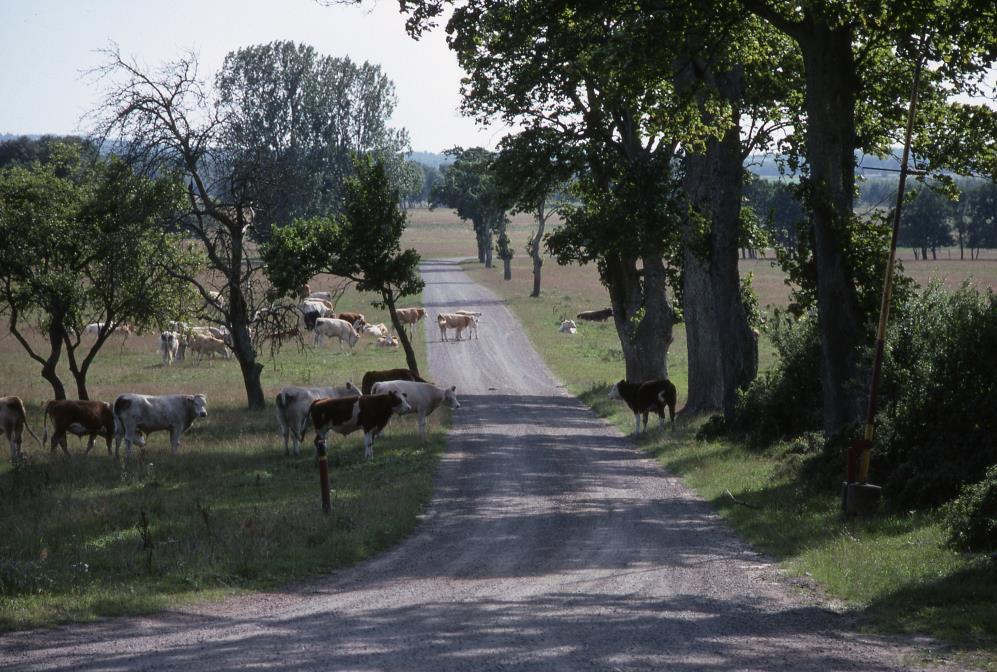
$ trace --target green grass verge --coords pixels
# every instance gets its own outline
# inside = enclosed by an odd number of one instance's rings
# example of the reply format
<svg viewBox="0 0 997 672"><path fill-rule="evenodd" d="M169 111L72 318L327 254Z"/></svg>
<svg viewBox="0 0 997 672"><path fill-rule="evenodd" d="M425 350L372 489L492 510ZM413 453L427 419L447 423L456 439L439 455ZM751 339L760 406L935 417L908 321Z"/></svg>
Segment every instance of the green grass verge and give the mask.
<svg viewBox="0 0 997 672"><path fill-rule="evenodd" d="M387 436L377 439L373 461L364 461L362 435L330 436L329 457L333 510L327 517L321 511L318 474L310 441L299 458L286 458L277 435L272 398L284 384L341 385L347 378L358 382L365 370L404 366L404 354L360 344L352 351L341 351L338 345L302 349L288 345L273 359L264 356L263 384L271 405L261 413L245 411L245 393L238 364L227 361L162 368L155 352L155 335L110 344L100 353L91 376L90 396L110 401L118 393L207 393L209 414L184 434L178 456L171 455L167 433L154 433L126 466L107 456L102 439L86 457L70 436L71 456L50 455L25 434L26 461L16 466L0 459L0 631L91 620L97 617L147 612L241 592L270 588L354 564L402 540L416 525L432 494L433 474L444 443L449 412L441 408L429 418L430 440L421 442L415 417L393 418ZM10 337L0 339L0 379L8 383L2 394L17 394L25 400L31 425L41 435L41 402L52 394L33 364ZM360 308L375 323L387 316L369 308L369 298L351 292L340 307ZM425 363L425 343L420 331L414 341L420 363Z"/></svg>
<svg viewBox="0 0 997 672"><path fill-rule="evenodd" d="M711 503L742 537L759 550L780 561L793 574L812 578L826 595L858 615L871 631L931 635L952 645L953 654L978 667L997 670L997 571L991 559L959 554L944 547L944 533L934 512L887 514L867 520L843 520L837 493L808 483L799 473L809 451L804 442L778 445L764 451L753 451L734 441L695 441L700 420L663 436L656 431L636 440L642 448ZM613 324L579 324L579 334L570 337L555 331L560 317L605 304L605 290L593 288L590 269L571 267L547 275L551 278L539 299L528 298L529 270L520 267L514 282L503 282L500 272L486 271L477 264L466 264L469 274L501 295L521 321L532 342L567 388L625 433L633 431L633 416L623 404L607 400L608 385L622 377L623 361ZM679 325L669 357L669 369L682 403L687 388L684 330ZM760 355L762 369L770 365L776 354L763 342ZM733 498L760 508L736 504Z"/></svg>

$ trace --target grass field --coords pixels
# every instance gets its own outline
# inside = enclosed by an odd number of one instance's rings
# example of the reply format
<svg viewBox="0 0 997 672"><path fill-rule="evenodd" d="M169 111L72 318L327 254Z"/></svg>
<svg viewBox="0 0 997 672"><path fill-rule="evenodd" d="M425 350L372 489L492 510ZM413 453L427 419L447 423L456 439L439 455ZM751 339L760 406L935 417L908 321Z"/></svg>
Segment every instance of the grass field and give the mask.
<svg viewBox="0 0 997 672"><path fill-rule="evenodd" d="M162 368L155 350L157 336L113 338L99 356L91 376L90 397L111 400L119 393L207 393L209 415L184 434L178 456L170 455L168 433L156 433L126 466L107 456L101 439L88 457L70 436L71 457L51 456L25 434L28 459L14 468L8 459L0 460L0 631L165 608L185 602L278 585L353 564L397 542L413 528L432 493L432 480L449 415L442 409L429 418L430 440L420 442L415 417L394 418L387 436L377 440L373 462L364 461L361 433L329 441L333 513L323 516L312 444L307 440L301 458L286 458L278 439L272 403L264 412L248 412L239 368L235 360ZM331 344L321 348L286 346L273 361L265 357L263 383L269 400L285 385L342 385L348 378L358 382L366 370L404 366L404 353L377 349L361 342L352 353ZM52 392L12 336L0 333L0 394L17 394L27 403L30 426L41 435L41 404ZM374 322L387 316L370 308L368 298L352 292L338 306L359 309ZM421 332L415 342L420 360L425 362Z"/></svg>
<svg viewBox="0 0 997 672"><path fill-rule="evenodd" d="M932 512L886 515L868 520L843 521L836 491L816 491L797 477L808 446L798 443L779 445L765 452L754 452L728 441L700 442L693 438L701 420L670 435L654 433L639 439L639 445L703 496L755 547L780 561L802 586L810 586L861 617L870 629L883 632L929 634L951 643L951 654L986 669L997 669L997 573L987 558L961 555L943 547L944 533ZM504 297L553 371L583 400L626 433L632 431L633 418L624 405L606 399L609 384L623 377L624 364L613 324L579 323L579 333L572 337L556 332L559 321L582 310L608 306L608 294L599 282L594 267L560 267L550 260L544 265L542 297L532 300L528 295L532 287L531 266L518 241L525 241L529 223L512 228L517 247L512 280L503 282L501 268L485 269L474 260L463 264L471 277ZM976 286L997 287L997 258L992 254L980 261L941 260L924 262L905 260L906 271L922 284L936 277L952 288L969 278ZM785 305L788 295L783 274L766 259L741 261L741 273L752 273L761 306ZM687 388L684 329L678 325L669 355L669 372L678 389L680 408ZM446 256L471 256L475 250L472 234L453 229L452 216L441 212L445 222L436 231L446 231ZM422 230L410 232L414 239L424 241L423 254L432 254L433 222L422 221ZM773 348L762 339L759 364L763 370L774 361ZM455 254L459 235L464 235L465 253ZM733 498L759 508L736 505Z"/></svg>

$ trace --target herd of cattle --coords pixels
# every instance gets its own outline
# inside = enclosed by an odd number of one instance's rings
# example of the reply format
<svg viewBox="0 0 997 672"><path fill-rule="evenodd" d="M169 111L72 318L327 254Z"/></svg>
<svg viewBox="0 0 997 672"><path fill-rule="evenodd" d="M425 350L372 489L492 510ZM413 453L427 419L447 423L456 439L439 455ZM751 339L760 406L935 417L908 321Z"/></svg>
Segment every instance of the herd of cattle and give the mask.
<svg viewBox="0 0 997 672"><path fill-rule="evenodd" d="M275 398L278 433L283 439L285 455L298 455L310 423L323 438L330 430L345 435L363 429L365 457L373 457L373 439L382 432L394 414L417 413L420 436L426 438L426 418L438 407L460 408L455 387L439 388L405 368L366 372L359 389L350 381L341 387L284 387ZM53 454L58 446L68 455L67 434L88 437L87 454L99 436L105 440L109 455L113 438L115 458L123 441L127 460L133 445L144 446L146 433L168 430L173 454L179 450L181 436L197 418L208 415L205 395L157 395L121 394L112 404L100 401L52 400L44 404L43 436L40 440L26 424L24 405L17 396L0 397L0 433L7 435L13 460L21 453L22 432L24 428L43 446L48 441ZM317 344L324 337L337 337L352 348L362 332L376 335L379 346L393 347L397 343L383 324L370 325L361 313L333 313L327 298L316 293L303 299L300 309L302 327L314 331ZM676 399L676 387L666 379L639 383L617 382L609 392L609 398L624 401L635 415L635 434L647 429L649 413L657 413L663 430L666 407L674 430ZM173 322L160 336L160 350L164 366L180 360L187 349L200 359L217 353L228 359L226 347L230 342L227 330L215 327L193 327ZM476 337L481 312L461 310L436 315L442 341L447 341L447 330L453 329L459 342L465 330ZM396 310L403 326L413 326L426 315L423 307ZM604 320L612 316L612 308L578 314L577 319ZM560 330L574 333L576 326L573 320L565 320ZM52 425L51 439L48 430L49 420Z"/></svg>
<svg viewBox="0 0 997 672"><path fill-rule="evenodd" d="M364 375L360 390L350 381L343 387L284 387L276 397L278 431L284 441L285 454L290 454L288 440L292 440L294 456L298 456L309 422L323 438L330 430L346 436L359 428L364 432L365 457L373 457L373 439L382 432L394 414L417 413L420 436L426 439L426 418L441 404L453 409L460 408L455 387L440 388L404 368L369 372ZM48 442L53 454L58 446L68 455L67 434L88 437L87 454L99 436L105 440L109 456L114 439L114 455L118 459L121 442L125 442L125 459L130 458L132 445L145 446L145 435L158 431L169 431L172 454L177 454L181 436L192 424L195 419L207 416L206 395L157 395L121 394L111 403L94 400L51 400L44 404L43 436L40 440L27 424L23 401L16 396L0 397L0 429L8 438L12 460L17 459L21 452L24 428L43 447ZM50 420L52 427L51 438L48 427Z"/></svg>

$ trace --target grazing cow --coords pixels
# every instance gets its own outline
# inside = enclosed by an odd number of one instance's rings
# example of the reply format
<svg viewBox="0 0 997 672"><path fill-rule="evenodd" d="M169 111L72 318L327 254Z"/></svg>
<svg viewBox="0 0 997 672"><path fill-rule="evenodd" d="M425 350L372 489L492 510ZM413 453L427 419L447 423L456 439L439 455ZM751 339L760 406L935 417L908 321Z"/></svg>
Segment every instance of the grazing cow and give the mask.
<svg viewBox="0 0 997 672"><path fill-rule="evenodd" d="M558 331L561 333L574 334L577 332L577 326L575 322L571 320L564 320L561 324Z"/></svg>
<svg viewBox="0 0 997 672"><path fill-rule="evenodd" d="M368 324L363 325L361 329L357 329L361 336L370 335L376 338L380 338L388 336L390 332L389 328L384 323L380 323L376 325Z"/></svg>
<svg viewBox="0 0 997 672"><path fill-rule="evenodd" d="M610 307L598 310L584 311L576 315L576 319L591 321L604 321L613 316L613 309Z"/></svg>
<svg viewBox="0 0 997 672"><path fill-rule="evenodd" d="M332 303L321 299L312 299L310 298L303 301L299 305L299 310L309 309L318 311L320 313L319 317L332 317L334 316Z"/></svg>
<svg viewBox="0 0 997 672"><path fill-rule="evenodd" d="M301 317L299 323L299 328L302 328L308 331L314 330L317 319L323 316L323 312L317 309L313 306L304 306L300 308Z"/></svg>
<svg viewBox="0 0 997 672"><path fill-rule="evenodd" d="M87 324L83 329L82 334L84 336L99 336L100 331L105 328L106 324L107 323L101 322ZM132 333L132 328L127 324L122 323L117 325L112 325L111 330L125 336L125 338Z"/></svg>
<svg viewBox="0 0 997 672"><path fill-rule="evenodd" d="M88 454L93 447L97 436L105 438L108 454L111 455L111 444L115 431L113 409L109 403L93 400L49 400L44 407L43 432L42 444L48 440L48 419L52 420L51 450L54 454L57 445L61 447L65 454L69 455L66 434L70 433L81 437L88 434L89 439L85 453Z"/></svg>
<svg viewBox="0 0 997 672"><path fill-rule="evenodd" d="M344 342L351 348L355 346L359 338L357 331L350 322L341 319L317 318L314 330L315 337L313 342L317 345L321 345L323 337L334 337L339 339L341 348Z"/></svg>
<svg viewBox="0 0 997 672"><path fill-rule="evenodd" d="M339 313L336 316L337 318L348 322L352 325L359 331L367 323L364 315L358 312L352 312L348 311Z"/></svg>
<svg viewBox="0 0 997 672"><path fill-rule="evenodd" d="M113 405L115 428L115 457L118 458L121 441L125 440L126 460L130 457L132 444L145 445L144 439L136 434L167 430L170 434L171 451L175 456L179 449L181 434L190 427L195 418L207 416L206 399L205 394L187 395L171 395L157 396L134 394L122 394L117 397Z"/></svg>
<svg viewBox="0 0 997 672"><path fill-rule="evenodd" d="M363 395L359 397L342 399L330 398L316 400L310 406L309 415L318 435L324 439L328 431L332 430L345 436L360 428L364 430L364 454L367 459L373 458L373 439L385 428L393 413L404 414L412 411L412 407L397 393L393 391L382 395Z"/></svg>
<svg viewBox="0 0 997 672"><path fill-rule="evenodd" d="M225 342L210 335L202 335L194 334L188 341L188 346L192 352L197 353L197 364L201 364L200 363L206 353L213 359L215 354L220 354L225 360L229 359L229 354Z"/></svg>
<svg viewBox="0 0 997 672"><path fill-rule="evenodd" d="M462 340L462 333L464 329L470 329L476 333L476 317L470 315L466 315L450 313L437 314L437 323L441 332L441 340L446 341L446 329L451 328L456 330L456 340Z"/></svg>
<svg viewBox="0 0 997 672"><path fill-rule="evenodd" d="M396 380L376 383L372 386L372 394L377 395L394 391L401 395L418 415L419 432L422 439L426 440L426 419L436 408L442 404L453 410L460 408L460 404L457 399L455 386L446 389L427 383Z"/></svg>
<svg viewBox="0 0 997 672"><path fill-rule="evenodd" d="M372 387L375 383L387 381L399 380L419 382L428 382L408 369L404 368L398 368L389 370L373 371L369 371L365 373L362 379L361 390L363 394L371 394Z"/></svg>
<svg viewBox="0 0 997 672"><path fill-rule="evenodd" d="M164 367L172 365L174 362L179 361L178 352L179 354L180 335L173 331L161 331L158 351L162 358L162 363Z"/></svg>
<svg viewBox="0 0 997 672"><path fill-rule="evenodd" d="M619 381L610 391L608 397L612 399L625 401L635 415L635 434L641 432L641 418L643 422L643 430L646 431L649 413L653 411L659 415L660 427L664 431L664 408L668 407L672 429L673 432L675 428L675 411L677 399L676 387L667 378L639 383L629 383L624 380Z"/></svg>
<svg viewBox="0 0 997 672"><path fill-rule="evenodd" d="M414 328L418 321L424 317L425 317L425 310L420 307L415 307L413 308L402 308L396 309L396 313L400 325L404 328L407 326Z"/></svg>
<svg viewBox="0 0 997 672"><path fill-rule="evenodd" d="M376 343L376 347L381 348L397 348L400 346L400 342L396 339L390 335L379 338Z"/></svg>
<svg viewBox="0 0 997 672"><path fill-rule="evenodd" d="M218 339L228 342L231 337L229 330L225 327L208 327L208 333L212 336Z"/></svg>
<svg viewBox="0 0 997 672"><path fill-rule="evenodd" d="M356 397L360 395L360 390L355 387L352 382L347 382L345 387L313 387L309 388L292 386L286 386L277 394L275 402L277 420L280 434L284 441L285 455L290 455L288 444L289 435L292 442L294 456L300 456L300 445L306 431L309 418L309 409L313 401L323 398L339 398Z"/></svg>
<svg viewBox="0 0 997 672"><path fill-rule="evenodd" d="M27 429L31 436L42 445L38 438L27 424L24 406L20 398L15 396L0 397L0 432L7 436L10 447L11 459L16 460L20 454L22 443L22 429Z"/></svg>

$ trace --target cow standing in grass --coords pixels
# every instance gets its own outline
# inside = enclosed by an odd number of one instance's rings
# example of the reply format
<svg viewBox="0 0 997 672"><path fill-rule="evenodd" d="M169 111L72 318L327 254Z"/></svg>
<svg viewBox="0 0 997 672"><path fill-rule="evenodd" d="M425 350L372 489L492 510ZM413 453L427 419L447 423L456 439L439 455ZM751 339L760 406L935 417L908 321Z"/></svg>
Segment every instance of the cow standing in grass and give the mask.
<svg viewBox="0 0 997 672"><path fill-rule="evenodd" d="M347 382L344 387L308 387L286 386L277 395L275 401L277 420L280 434L283 438L286 457L290 452L288 443L290 438L292 443L294 456L300 456L300 445L306 432L309 419L309 409L315 400L325 398L339 398L356 397L360 395L360 390L354 386L352 382Z"/></svg>
<svg viewBox="0 0 997 672"><path fill-rule="evenodd" d="M403 397L392 391L386 394L370 395L343 399L327 398L314 401L309 409L309 415L320 440L324 441L328 431L332 430L345 436L362 427L364 433L364 454L367 459L373 459L373 440L386 426L393 414L401 414L411 412L411 407Z"/></svg>
<svg viewBox="0 0 997 672"><path fill-rule="evenodd" d="M195 418L207 416L206 399L204 394L188 395L171 395L157 396L134 394L122 394L117 397L113 405L115 428L115 458L119 456L120 443L124 440L126 449L126 460L130 457L132 443L142 446L146 443L140 434L157 431L170 431L171 452L176 455L179 448L181 435L190 427Z"/></svg>
<svg viewBox="0 0 997 672"><path fill-rule="evenodd" d="M0 397L0 432L7 436L10 447L11 459L16 460L20 454L22 442L22 430L25 429L41 444L38 438L27 424L23 402L19 397L13 396Z"/></svg>
<svg viewBox="0 0 997 672"><path fill-rule="evenodd" d="M79 436L88 435L89 439L85 453L88 454L93 447L97 436L104 437L109 455L111 454L111 444L115 431L113 410L110 404L95 400L50 400L44 406L42 445L48 440L48 420L52 419L51 452L55 452L56 446L60 446L65 454L69 455L66 438L67 432Z"/></svg>
<svg viewBox="0 0 997 672"><path fill-rule="evenodd" d="M677 399L677 393L674 384L666 379L637 383L629 383L624 380L619 381L609 392L608 397L614 400L623 400L629 406L635 417L635 434L641 433L641 420L643 420L643 428L646 432L649 414L652 410L659 415L660 429L664 430L664 417L665 407L668 407L672 429L673 432L675 428L675 411Z"/></svg>

